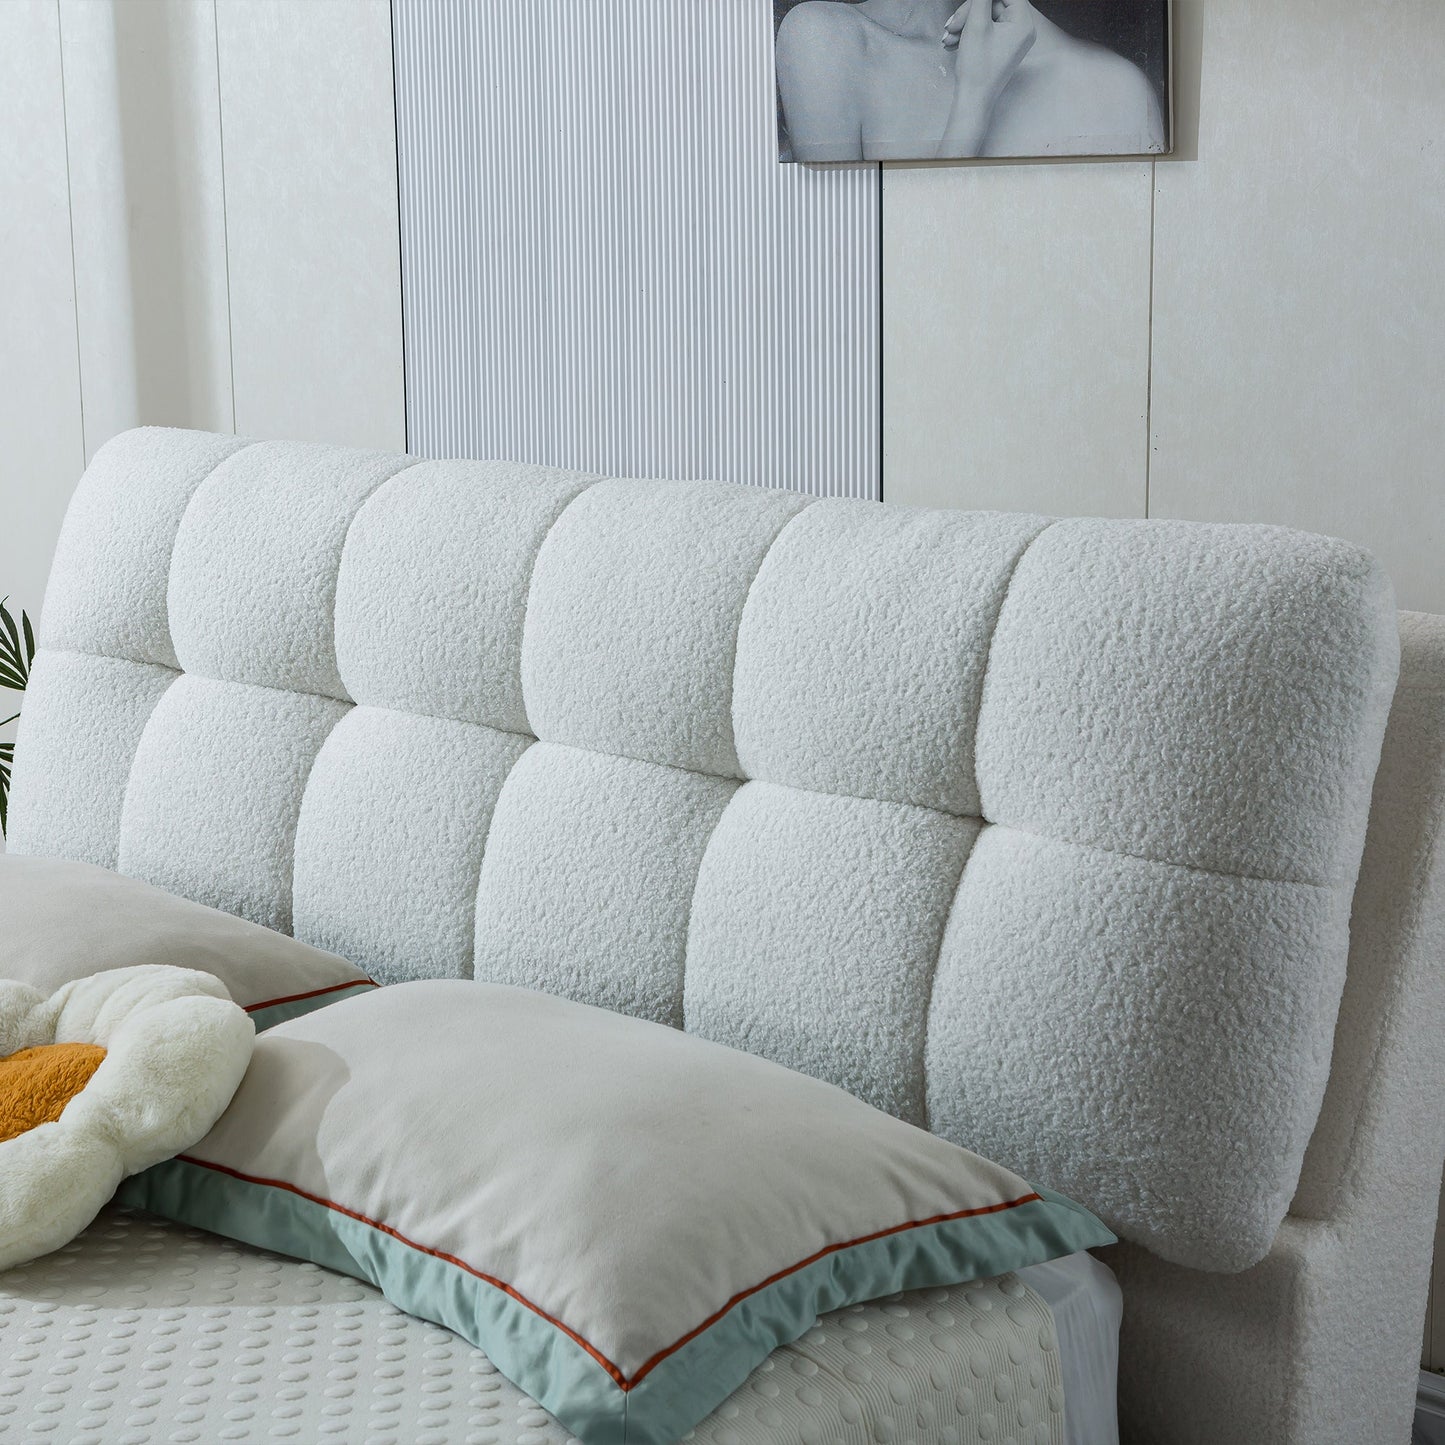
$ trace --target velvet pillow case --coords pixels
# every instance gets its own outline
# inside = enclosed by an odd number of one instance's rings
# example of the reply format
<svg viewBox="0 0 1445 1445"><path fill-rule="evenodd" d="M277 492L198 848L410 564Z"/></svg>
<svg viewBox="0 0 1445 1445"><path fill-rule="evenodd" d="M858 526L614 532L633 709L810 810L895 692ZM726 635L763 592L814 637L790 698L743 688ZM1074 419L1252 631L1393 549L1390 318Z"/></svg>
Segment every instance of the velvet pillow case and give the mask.
<svg viewBox="0 0 1445 1445"><path fill-rule="evenodd" d="M218 978L259 1031L376 985L349 961L246 920L171 894L141 881L87 863L44 857L0 855L0 977L20 981L48 996L66 984L99 972L156 963L197 970Z"/></svg>
<svg viewBox="0 0 1445 1445"><path fill-rule="evenodd" d="M967 1151L873 1109L831 1085L658 1024L507 986L435 979L377 990L280 1026L258 1041L251 1067L228 1111L199 1146L127 1183L122 1199L166 1216L354 1274L377 1284L398 1307L446 1325L485 1351L502 1371L589 1445L655 1445L678 1438L721 1403L774 1348L805 1333L819 1314L901 1290L985 1278L1114 1239L1092 1214Z"/></svg>

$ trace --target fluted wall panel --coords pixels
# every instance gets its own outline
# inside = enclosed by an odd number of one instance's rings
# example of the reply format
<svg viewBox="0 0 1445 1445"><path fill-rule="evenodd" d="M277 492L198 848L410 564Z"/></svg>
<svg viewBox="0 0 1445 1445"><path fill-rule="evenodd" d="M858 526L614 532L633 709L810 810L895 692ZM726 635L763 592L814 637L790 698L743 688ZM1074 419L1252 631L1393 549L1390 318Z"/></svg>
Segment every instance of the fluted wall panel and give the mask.
<svg viewBox="0 0 1445 1445"><path fill-rule="evenodd" d="M635 476L714 477L833 495L879 495L879 177L876 167L821 169L777 164L771 5L746 0L393 0L409 450L425 455L501 456Z"/></svg>

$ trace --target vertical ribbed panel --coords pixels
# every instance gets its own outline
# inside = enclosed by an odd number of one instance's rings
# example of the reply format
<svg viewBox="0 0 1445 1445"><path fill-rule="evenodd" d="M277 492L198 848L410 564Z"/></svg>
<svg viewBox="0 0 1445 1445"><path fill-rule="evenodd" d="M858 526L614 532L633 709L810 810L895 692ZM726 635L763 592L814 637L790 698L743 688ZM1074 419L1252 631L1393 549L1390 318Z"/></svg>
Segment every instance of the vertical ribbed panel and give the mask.
<svg viewBox="0 0 1445 1445"><path fill-rule="evenodd" d="M879 495L879 175L876 167L823 170L777 164L771 5L744 0L393 0L409 449L422 455L499 456L624 475L727 479L835 495Z"/></svg>

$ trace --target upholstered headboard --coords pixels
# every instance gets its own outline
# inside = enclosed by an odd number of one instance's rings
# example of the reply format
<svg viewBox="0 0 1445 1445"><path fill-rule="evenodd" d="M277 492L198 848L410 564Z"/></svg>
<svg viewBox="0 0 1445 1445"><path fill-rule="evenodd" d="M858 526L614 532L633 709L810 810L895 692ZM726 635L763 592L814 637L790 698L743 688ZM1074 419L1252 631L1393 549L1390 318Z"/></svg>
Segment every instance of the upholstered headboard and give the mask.
<svg viewBox="0 0 1445 1445"><path fill-rule="evenodd" d="M62 531L18 743L9 846L112 866L350 956L384 980L443 973L525 984L664 1020L815 1073L1083 1200L1130 1241L1189 1276L1256 1266L1279 1236L1321 1110L1346 971L1351 905L1400 649L1389 585L1371 558L1345 543L1279 529L910 510L717 484L606 480L508 463L442 462L148 429L117 437L93 461Z"/></svg>

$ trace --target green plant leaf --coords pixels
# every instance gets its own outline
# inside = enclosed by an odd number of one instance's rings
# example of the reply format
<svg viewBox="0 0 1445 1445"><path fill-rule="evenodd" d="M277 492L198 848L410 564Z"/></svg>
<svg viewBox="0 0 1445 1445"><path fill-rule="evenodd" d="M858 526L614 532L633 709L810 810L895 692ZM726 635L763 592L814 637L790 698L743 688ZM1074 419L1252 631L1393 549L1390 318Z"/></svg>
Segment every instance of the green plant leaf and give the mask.
<svg viewBox="0 0 1445 1445"><path fill-rule="evenodd" d="M17 664L21 661L21 649L19 632L12 614L6 605L8 597L0 599L0 627L3 627L3 636L0 636L0 644L7 656L13 657Z"/></svg>
<svg viewBox="0 0 1445 1445"><path fill-rule="evenodd" d="M27 613L21 608L19 629L7 605L7 597L0 597L0 688L23 692L27 686L30 667L36 651L33 627ZM14 755L14 741L0 741L0 836L5 836L8 820L8 798ZM0 721L0 727L6 726L19 718L19 711Z"/></svg>

